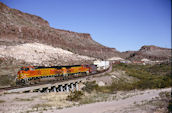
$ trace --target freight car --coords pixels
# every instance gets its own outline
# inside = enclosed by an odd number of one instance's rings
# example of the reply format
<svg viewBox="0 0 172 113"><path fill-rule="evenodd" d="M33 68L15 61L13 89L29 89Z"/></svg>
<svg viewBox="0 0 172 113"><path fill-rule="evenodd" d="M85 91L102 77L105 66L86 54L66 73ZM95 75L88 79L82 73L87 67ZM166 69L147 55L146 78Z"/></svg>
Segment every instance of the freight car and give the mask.
<svg viewBox="0 0 172 113"><path fill-rule="evenodd" d="M51 77L55 77L56 80L70 79L70 78L82 76L87 76L87 75L96 73L96 69L97 69L95 65L74 65L70 66L53 66L49 67L39 66L34 66L22 67L18 72L16 79L16 84L29 84L33 82L34 81L39 81L41 79Z"/></svg>

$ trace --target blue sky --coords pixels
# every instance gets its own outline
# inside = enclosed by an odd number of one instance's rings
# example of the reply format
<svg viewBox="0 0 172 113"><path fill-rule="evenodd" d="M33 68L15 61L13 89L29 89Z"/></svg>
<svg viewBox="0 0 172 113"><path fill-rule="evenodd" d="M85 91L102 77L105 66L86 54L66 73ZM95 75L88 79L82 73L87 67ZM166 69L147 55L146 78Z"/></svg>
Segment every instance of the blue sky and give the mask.
<svg viewBox="0 0 172 113"><path fill-rule="evenodd" d="M8 6L31 14L37 15L48 21L51 27L73 31L78 32L86 33L90 33L93 39L98 42L106 46L110 47L115 48L120 51L134 50L138 50L141 46L146 45L154 45L162 47L171 48L171 0L0 0L0 1L4 3Z"/></svg>

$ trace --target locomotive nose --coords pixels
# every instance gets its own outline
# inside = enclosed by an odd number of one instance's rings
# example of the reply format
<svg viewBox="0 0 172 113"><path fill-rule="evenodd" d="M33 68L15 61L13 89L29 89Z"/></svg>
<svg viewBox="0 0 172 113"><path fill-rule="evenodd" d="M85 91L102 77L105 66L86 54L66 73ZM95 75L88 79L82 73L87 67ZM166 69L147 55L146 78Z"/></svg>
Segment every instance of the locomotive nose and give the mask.
<svg viewBox="0 0 172 113"><path fill-rule="evenodd" d="M18 71L18 72L17 76L18 74L18 79L20 79L22 75L22 71Z"/></svg>

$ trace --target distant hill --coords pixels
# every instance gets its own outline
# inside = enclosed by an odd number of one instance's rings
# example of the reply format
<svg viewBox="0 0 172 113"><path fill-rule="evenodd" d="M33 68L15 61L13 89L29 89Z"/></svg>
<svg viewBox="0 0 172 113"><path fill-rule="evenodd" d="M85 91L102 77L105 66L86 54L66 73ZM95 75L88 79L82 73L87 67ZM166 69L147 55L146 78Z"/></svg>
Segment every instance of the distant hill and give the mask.
<svg viewBox="0 0 172 113"><path fill-rule="evenodd" d="M159 61L165 60L169 60L171 57L171 49L167 48L163 48L151 45L152 46L142 46L140 50L138 51L131 51L125 52L122 54L126 55L126 57L125 55L126 59L131 60L140 60L144 58L149 59L154 61L157 60L161 60Z"/></svg>

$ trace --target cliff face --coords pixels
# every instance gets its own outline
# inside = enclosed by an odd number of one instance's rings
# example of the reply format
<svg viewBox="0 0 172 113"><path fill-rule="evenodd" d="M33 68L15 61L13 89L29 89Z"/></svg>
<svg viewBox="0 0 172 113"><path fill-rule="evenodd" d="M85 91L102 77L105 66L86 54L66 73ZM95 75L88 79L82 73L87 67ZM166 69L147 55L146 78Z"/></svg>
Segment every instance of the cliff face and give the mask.
<svg viewBox="0 0 172 113"><path fill-rule="evenodd" d="M50 45L54 47L58 47L78 54L83 55L89 56L97 58L103 58L101 59L108 58L114 56L119 56L120 52L116 51L115 49L106 47L96 42L91 38L90 34L84 33L80 33L69 31L51 28L46 20L45 20L40 17L33 15L21 12L21 11L7 7L7 6L0 2L0 44L7 45L13 45L27 43L31 43L35 42Z"/></svg>
<svg viewBox="0 0 172 113"><path fill-rule="evenodd" d="M22 12L18 10L14 9L12 9L8 7L4 4L0 2L0 11L1 19L0 17L1 23L2 24L4 25L7 24L21 26L29 26L34 27L32 26L36 27L45 26L49 26L48 22L47 21L42 19L41 17L25 13Z"/></svg>
<svg viewBox="0 0 172 113"><path fill-rule="evenodd" d="M171 49L158 47L156 46L143 46L139 51L131 52L131 53L127 58L127 59L132 60L140 60L144 58L150 59L151 60L155 60L153 61L158 60L167 60L171 58Z"/></svg>

